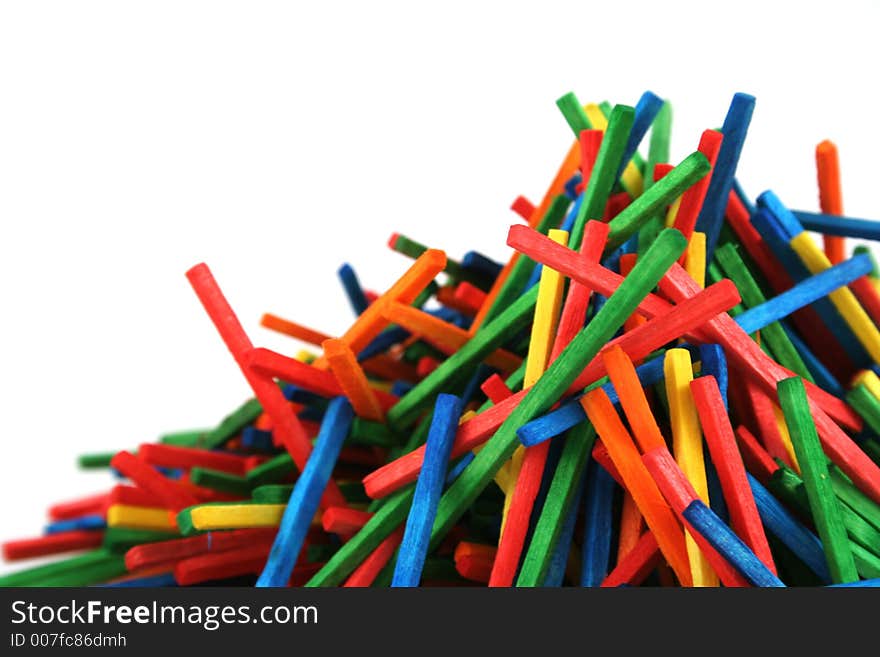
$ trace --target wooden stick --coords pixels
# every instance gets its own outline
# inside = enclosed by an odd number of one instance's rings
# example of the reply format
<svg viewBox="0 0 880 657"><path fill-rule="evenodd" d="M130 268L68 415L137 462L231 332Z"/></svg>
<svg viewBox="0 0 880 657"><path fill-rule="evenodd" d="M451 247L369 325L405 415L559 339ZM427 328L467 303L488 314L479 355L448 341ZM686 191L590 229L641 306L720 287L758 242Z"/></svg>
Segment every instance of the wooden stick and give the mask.
<svg viewBox="0 0 880 657"><path fill-rule="evenodd" d="M427 440L424 465L420 472L399 551L391 587L418 587L428 549L428 544L445 478L447 464L462 407L461 400L453 395L441 394L437 399Z"/></svg>
<svg viewBox="0 0 880 657"><path fill-rule="evenodd" d="M607 202L617 178L616 174L621 163L634 120L635 114L634 108L623 105L616 105L613 109L606 128L595 127L604 130L604 136L583 195L571 233L570 246L579 250L587 220L602 220Z"/></svg>
<svg viewBox="0 0 880 657"><path fill-rule="evenodd" d="M333 375L358 417L379 422L384 422L384 413L375 394L370 386L363 369L358 364L354 353L345 342L339 339L333 339L323 342L324 355Z"/></svg>
<svg viewBox="0 0 880 657"><path fill-rule="evenodd" d="M742 93L735 93L721 130L724 137L719 150L711 178L696 224L696 229L706 234L707 238L706 256L707 262L711 262L724 218L729 196L731 192L737 165L743 146L755 104L755 97Z"/></svg>
<svg viewBox="0 0 880 657"><path fill-rule="evenodd" d="M457 572L466 579L484 584L488 582L497 548L493 546L476 544L471 542L461 541L457 546L454 553L454 559Z"/></svg>
<svg viewBox="0 0 880 657"><path fill-rule="evenodd" d="M558 324L556 336L550 357L551 362L556 359L563 350L583 327L593 288L572 280L569 288ZM581 255L589 261L598 263L605 248L609 228L607 224L592 220L587 222L581 248Z"/></svg>
<svg viewBox="0 0 880 657"><path fill-rule="evenodd" d="M121 451L115 455L111 461L111 466L142 488L146 490L160 500L164 506L173 511L179 510L200 503L196 497L177 482L164 476L141 459L126 451Z"/></svg>
<svg viewBox="0 0 880 657"><path fill-rule="evenodd" d="M257 587L274 587L285 586L290 578L323 493L330 479L344 441L348 435L353 417L352 406L343 398L337 397L330 402L325 413L315 447L304 469L295 484L264 567L256 583Z"/></svg>
<svg viewBox="0 0 880 657"><path fill-rule="evenodd" d="M602 358L634 436L642 451L646 452L659 447L665 447L666 443L648 403L634 364L619 345L608 346L601 353Z"/></svg>
<svg viewBox="0 0 880 657"><path fill-rule="evenodd" d="M817 145L815 155L819 193L820 208L823 213L831 215L843 215L843 209L838 153L836 145L828 139ZM825 253L829 261L833 264L841 262L845 257L845 240L841 237L829 235L823 235Z"/></svg>
<svg viewBox="0 0 880 657"><path fill-rule="evenodd" d="M611 548L615 481L605 468L599 465L594 459L588 464L584 511L584 536L582 548L582 567L580 583L582 587L597 587L607 580ZM654 540L658 561L662 558Z"/></svg>
<svg viewBox="0 0 880 657"><path fill-rule="evenodd" d="M823 213L814 213L794 210L793 214L804 229L826 235L857 238L875 241L880 239L880 221L840 216Z"/></svg>
<svg viewBox="0 0 880 657"><path fill-rule="evenodd" d="M783 583L760 561L743 541L713 513L710 508L699 500L694 500L682 513L692 526L742 574L753 585L763 587L784 587Z"/></svg>
<svg viewBox="0 0 880 657"><path fill-rule="evenodd" d="M737 427L735 432L738 445L744 462L750 472L752 472L759 481L766 483L772 475L779 467L770 455L763 448L754 436L746 427L741 425Z"/></svg>
<svg viewBox="0 0 880 657"><path fill-rule="evenodd" d="M690 276L697 282L700 287L705 287L706 275L706 238L704 233L696 231L692 234L685 257L683 265Z"/></svg>
<svg viewBox="0 0 880 657"><path fill-rule="evenodd" d="M331 507L323 511L321 518L322 526L325 532L348 536L355 533L361 529L369 520L374 515L370 512L344 507Z"/></svg>
<svg viewBox="0 0 880 657"><path fill-rule="evenodd" d="M212 551L218 552L260 542L269 542L273 539L275 532L273 528L267 529L250 529L210 532L194 536L138 545L125 552L125 567L131 572L164 564L177 562L183 559Z"/></svg>
<svg viewBox="0 0 880 657"><path fill-rule="evenodd" d="M690 387L712 460L718 474L733 530L738 534L772 573L777 574L776 568L754 499L751 493L742 459L738 450L735 437L715 379L711 376L703 376L691 382Z"/></svg>
<svg viewBox="0 0 880 657"><path fill-rule="evenodd" d="M162 531L177 531L177 526L175 520L174 513L163 507L147 507L130 505L114 504L107 508L107 527L123 527L135 529Z"/></svg>
<svg viewBox="0 0 880 657"><path fill-rule="evenodd" d="M99 531L79 530L74 530L45 535L40 537L7 541L2 544L2 555L5 560L12 561L34 558L99 547L103 540L103 532Z"/></svg>
<svg viewBox="0 0 880 657"><path fill-rule="evenodd" d="M823 581L827 583L831 581L821 541L794 516L754 477L747 475L749 485L763 525L790 549Z"/></svg>
<svg viewBox="0 0 880 657"><path fill-rule="evenodd" d="M350 575L342 586L346 588L371 586L380 573L386 566L398 548L403 536L403 529L401 528L392 533L379 544Z"/></svg>
<svg viewBox="0 0 880 657"><path fill-rule="evenodd" d="M471 337L468 332L452 324L412 306L398 302L390 302L383 305L382 314L388 321L404 328L446 354L451 355L457 352ZM507 351L499 349L494 351L486 356L485 362L492 367L508 372L516 369L522 361L519 357Z"/></svg>
<svg viewBox="0 0 880 657"><path fill-rule="evenodd" d="M653 535L650 531L645 531L635 546L623 559L619 560L615 567L600 584L604 588L626 585L637 586L643 582L648 576L662 562L662 554Z"/></svg>
<svg viewBox="0 0 880 657"><path fill-rule="evenodd" d="M664 361L665 385L673 437L673 452L676 461L701 500L708 504L709 494L703 452L703 444L699 420L690 387L693 377L693 367L689 352L683 349L671 349L666 352ZM692 537L688 534L686 541L688 556L690 563L694 586L705 587L718 586L718 577Z"/></svg>
<svg viewBox="0 0 880 657"><path fill-rule="evenodd" d="M721 132L714 130L705 130L701 136L698 149L706 158L710 166L710 173L690 188L682 195L680 204L675 216L673 227L679 230L690 240L695 228L698 217L708 191L721 146L723 137ZM703 233L704 246L703 251L705 259L705 233Z"/></svg>
<svg viewBox="0 0 880 657"><path fill-rule="evenodd" d="M831 487L825 458L810 411L808 399L802 381L794 377L779 382L778 386L780 402L801 467L810 507L826 556L833 583L857 581L858 576L837 499Z"/></svg>
<svg viewBox="0 0 880 657"><path fill-rule="evenodd" d="M626 557L637 545L645 529L644 524L644 520L636 504L628 490L624 492L621 508L618 536L618 542L617 561L618 563Z"/></svg>
<svg viewBox="0 0 880 657"><path fill-rule="evenodd" d="M138 447L138 456L146 462L154 466L188 469L198 466L237 475L244 475L247 468L247 457L234 454L161 444L143 443Z"/></svg>
<svg viewBox="0 0 880 657"><path fill-rule="evenodd" d="M185 559L177 563L174 568L174 577L179 586L189 586L212 580L224 579L242 575L258 573L265 563L271 544L265 542L216 553L209 553Z"/></svg>

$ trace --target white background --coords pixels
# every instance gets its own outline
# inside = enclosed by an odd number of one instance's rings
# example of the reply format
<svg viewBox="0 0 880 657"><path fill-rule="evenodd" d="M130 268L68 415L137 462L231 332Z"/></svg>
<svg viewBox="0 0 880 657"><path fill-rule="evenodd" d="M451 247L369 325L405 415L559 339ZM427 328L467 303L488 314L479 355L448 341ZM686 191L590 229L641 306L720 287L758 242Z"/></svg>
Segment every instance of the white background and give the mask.
<svg viewBox="0 0 880 657"><path fill-rule="evenodd" d="M817 208L813 148L824 137L837 141L841 154L846 211L853 216L880 217L877 189L876 38L878 3L452 2L433 8L410 2L28 2L0 4L0 322L1 540L40 533L48 503L100 490L111 482L106 475L76 472L75 458L80 452L134 447L168 430L210 426L249 395L246 385L182 276L192 264L206 260L256 343L289 352L298 346L258 328L260 313L269 310L331 333L342 332L352 317L334 272L342 261L352 262L366 287L382 291L405 267L406 259L387 250L385 241L395 229L458 257L472 247L503 260L510 202L521 192L538 202L572 138L553 101L571 89L584 101L634 103L647 88L674 103L673 160L694 151L702 129L721 126L732 93L745 90L759 99L738 174L751 196L771 186L791 207Z"/></svg>

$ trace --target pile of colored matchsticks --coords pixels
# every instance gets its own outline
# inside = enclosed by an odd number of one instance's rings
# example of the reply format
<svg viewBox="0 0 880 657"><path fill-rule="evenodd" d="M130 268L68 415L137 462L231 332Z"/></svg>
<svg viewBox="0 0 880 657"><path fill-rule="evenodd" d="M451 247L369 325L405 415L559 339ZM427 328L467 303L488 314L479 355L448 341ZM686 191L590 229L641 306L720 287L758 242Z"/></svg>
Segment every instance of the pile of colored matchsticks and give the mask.
<svg viewBox="0 0 880 657"><path fill-rule="evenodd" d="M195 265L186 276L255 395L211 429L176 433L123 452L82 456L81 466L112 468L124 481L105 493L54 505L44 536L4 544L8 561L60 554L62 559L0 578L0 585L174 586L211 583L268 586L561 586L869 586L880 577L880 285L866 245L847 255L845 238L880 239L880 223L843 217L837 151L827 140L816 148L820 213L790 211L771 190L750 201L735 180L736 169L754 106L754 97L736 93L721 129L704 131L695 150L674 167L669 163L671 111L668 104L648 91L635 106L584 105L571 93L556 102L575 139L539 206L518 197L506 243L514 252L504 265L474 251L457 260L397 233L389 246L414 261L383 295L364 290L348 264L338 272L356 319L337 338L269 314L261 324L310 346L292 356L253 346L206 265Z"/></svg>

